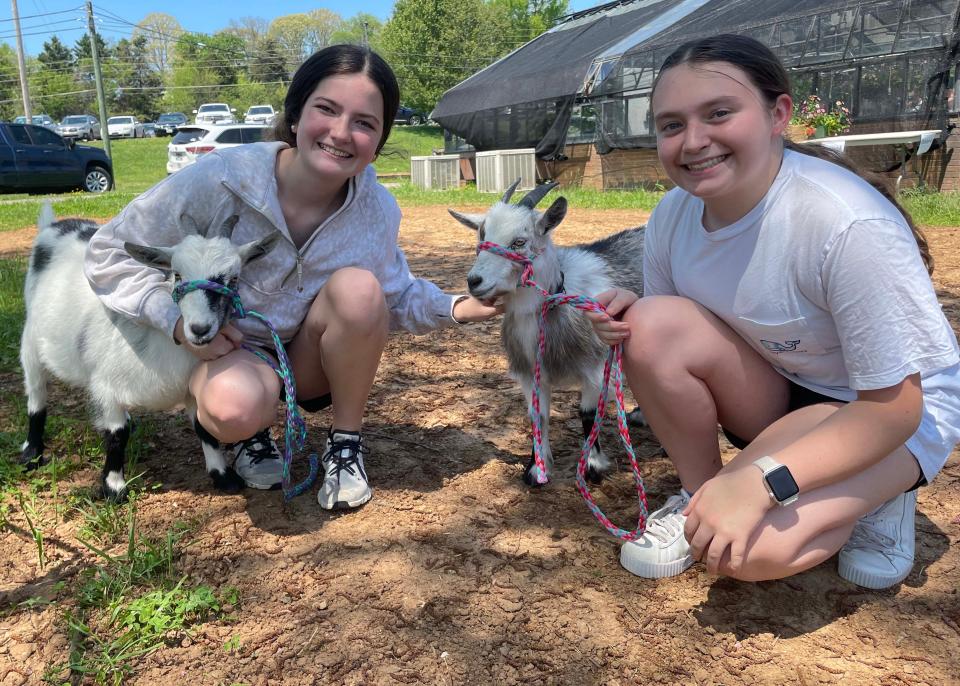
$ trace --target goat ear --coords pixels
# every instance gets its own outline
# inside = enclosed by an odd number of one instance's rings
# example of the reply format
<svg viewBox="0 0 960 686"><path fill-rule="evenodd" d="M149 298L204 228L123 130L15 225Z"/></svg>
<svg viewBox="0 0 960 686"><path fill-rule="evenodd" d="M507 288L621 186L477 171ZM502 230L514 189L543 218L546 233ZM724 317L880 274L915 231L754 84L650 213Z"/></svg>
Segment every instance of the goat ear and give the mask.
<svg viewBox="0 0 960 686"><path fill-rule="evenodd" d="M567 209L567 200L563 197L558 197L551 205L537 220L537 227L543 236L553 229L564 219Z"/></svg>
<svg viewBox="0 0 960 686"><path fill-rule="evenodd" d="M486 215L484 214L464 214L448 208L448 212L458 221L465 226L475 231L478 231Z"/></svg>
<svg viewBox="0 0 960 686"><path fill-rule="evenodd" d="M238 249L242 264L246 264L251 261L263 256L272 250L280 239L282 235L278 232L274 232L264 238L242 245Z"/></svg>
<svg viewBox="0 0 960 686"><path fill-rule="evenodd" d="M124 242L124 249L135 259L142 264L162 270L170 270L171 266L172 249L168 248L145 246L128 242Z"/></svg>

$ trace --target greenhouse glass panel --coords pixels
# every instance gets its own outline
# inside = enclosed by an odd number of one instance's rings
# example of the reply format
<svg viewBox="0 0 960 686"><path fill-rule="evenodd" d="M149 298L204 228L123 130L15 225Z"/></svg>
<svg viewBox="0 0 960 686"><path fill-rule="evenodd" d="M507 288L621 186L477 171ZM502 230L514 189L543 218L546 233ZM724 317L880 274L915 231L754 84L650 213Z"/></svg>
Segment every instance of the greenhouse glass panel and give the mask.
<svg viewBox="0 0 960 686"><path fill-rule="evenodd" d="M626 99L626 112L627 116L626 121L627 136L632 137L653 135L651 123L650 100L650 95L642 95L633 97Z"/></svg>
<svg viewBox="0 0 960 686"><path fill-rule="evenodd" d="M855 16L855 9L843 10L820 14L816 19L814 33L802 57L801 64L812 64L840 60L845 52Z"/></svg>
<svg viewBox="0 0 960 686"><path fill-rule="evenodd" d="M904 114L916 114L925 112L930 99L933 95L940 77L936 76L939 66L939 60L932 57L910 57L907 70L906 95Z"/></svg>
<svg viewBox="0 0 960 686"><path fill-rule="evenodd" d="M946 45L948 34L952 25L951 20L956 3L951 0L912 0L905 11L901 28L895 44L895 52L903 52L928 48L936 48Z"/></svg>
<svg viewBox="0 0 960 686"><path fill-rule="evenodd" d="M574 107L567 135L567 143L576 143L591 142L595 139L597 126L597 116L596 107L591 104L582 104Z"/></svg>
<svg viewBox="0 0 960 686"><path fill-rule="evenodd" d="M770 45L778 54L784 65L789 66L797 64L801 57L808 34L815 18L808 16L782 22L778 25L775 37L776 43Z"/></svg>
<svg viewBox="0 0 960 686"><path fill-rule="evenodd" d="M895 2L880 3L862 7L858 30L855 30L851 37L850 48L848 52L848 57L862 57L889 54L892 50L900 20L902 4L899 0Z"/></svg>
<svg viewBox="0 0 960 686"><path fill-rule="evenodd" d="M820 72L818 93L829 109L838 101L842 101L845 106L849 108L853 105L854 88L857 75L857 68L849 68Z"/></svg>
<svg viewBox="0 0 960 686"><path fill-rule="evenodd" d="M860 86L859 102L855 112L855 116L866 118L891 117L899 115L903 105L905 80L905 66L903 60L897 60L871 64L862 66Z"/></svg>
<svg viewBox="0 0 960 686"><path fill-rule="evenodd" d="M814 72L804 72L800 73L790 73L794 103L799 102L808 96L816 92L815 85L815 76Z"/></svg>

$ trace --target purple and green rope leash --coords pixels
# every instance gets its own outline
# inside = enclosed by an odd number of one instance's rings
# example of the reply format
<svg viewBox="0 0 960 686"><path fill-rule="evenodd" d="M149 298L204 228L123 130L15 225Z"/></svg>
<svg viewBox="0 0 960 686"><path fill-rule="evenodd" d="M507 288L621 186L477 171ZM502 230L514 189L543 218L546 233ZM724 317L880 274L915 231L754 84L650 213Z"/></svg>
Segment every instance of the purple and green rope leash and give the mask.
<svg viewBox="0 0 960 686"><path fill-rule="evenodd" d="M296 405L296 390L295 381L285 349L275 328L267 318L254 310L245 310L237 291L217 282L202 280L177 283L172 293L174 301L178 303L185 294L198 289L216 292L231 299L233 308L231 316L237 319L242 319L249 316L258 319L269 329L277 355L277 364L262 351L244 343L242 347L268 363L281 379L285 390L286 405L285 437L282 464L282 488L285 500L289 500L304 493L312 487L319 474L319 463L316 453L308 456L310 471L305 480L298 484L292 484L290 472L294 452L300 452L304 446L307 434L306 425Z"/></svg>
<svg viewBox="0 0 960 686"><path fill-rule="evenodd" d="M631 441L624 407L622 369L622 344L611 348L604 367L603 383L592 428L583 445L576 472L576 486L594 516L611 534L624 541L635 540L644 534L648 515L647 501L642 479ZM637 527L630 531L615 526L596 503L586 483L585 476L588 455L596 443L605 414L608 387L612 375L615 393L617 420L620 438L628 455L635 481L640 507ZM549 309L559 305L568 304L585 311L606 312L605 308L597 301L586 296L561 293L551 294L533 280L533 259L494 243L485 241L478 244L477 252L485 250L523 265L520 281L521 286L534 288L543 298L538 315L538 345L534 371L534 383L531 395L531 416L534 441L534 459L537 470L537 481L542 484L547 482L546 470L542 455L542 433L540 405L541 368L546 344L546 316Z"/></svg>

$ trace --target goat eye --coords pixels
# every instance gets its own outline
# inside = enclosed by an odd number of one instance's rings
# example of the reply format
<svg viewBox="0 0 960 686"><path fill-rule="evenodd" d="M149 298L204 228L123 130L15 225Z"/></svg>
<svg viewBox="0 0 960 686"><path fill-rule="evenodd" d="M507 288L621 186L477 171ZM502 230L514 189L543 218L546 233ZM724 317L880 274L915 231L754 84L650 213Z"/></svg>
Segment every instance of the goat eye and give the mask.
<svg viewBox="0 0 960 686"><path fill-rule="evenodd" d="M511 245L511 247L516 249L523 248L527 243L526 239L516 239Z"/></svg>

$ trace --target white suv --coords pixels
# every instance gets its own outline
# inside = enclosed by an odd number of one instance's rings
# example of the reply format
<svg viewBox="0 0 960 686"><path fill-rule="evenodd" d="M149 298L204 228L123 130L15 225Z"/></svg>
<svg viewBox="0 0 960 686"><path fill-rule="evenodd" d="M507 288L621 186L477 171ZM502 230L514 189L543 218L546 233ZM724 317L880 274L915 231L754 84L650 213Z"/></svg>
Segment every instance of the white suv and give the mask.
<svg viewBox="0 0 960 686"><path fill-rule="evenodd" d="M248 108L244 116L244 123L252 124L256 123L268 125L272 124L275 116L275 112L272 105L267 104L265 105L254 105Z"/></svg>
<svg viewBox="0 0 960 686"><path fill-rule="evenodd" d="M231 124L235 122L234 114L237 110L224 103L206 103L201 105L197 110L193 110L196 124Z"/></svg>
<svg viewBox="0 0 960 686"><path fill-rule="evenodd" d="M218 149L261 141L270 127L261 124L197 125L181 125L168 146L168 161L166 167L167 174L171 174L196 162L200 156Z"/></svg>

